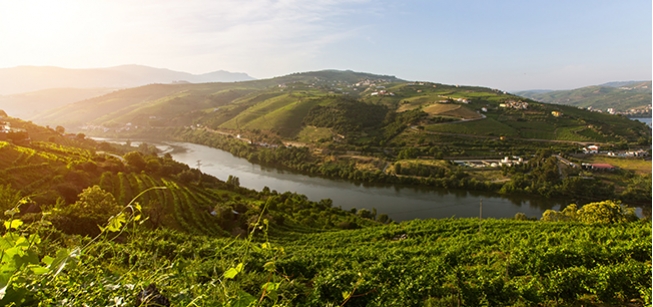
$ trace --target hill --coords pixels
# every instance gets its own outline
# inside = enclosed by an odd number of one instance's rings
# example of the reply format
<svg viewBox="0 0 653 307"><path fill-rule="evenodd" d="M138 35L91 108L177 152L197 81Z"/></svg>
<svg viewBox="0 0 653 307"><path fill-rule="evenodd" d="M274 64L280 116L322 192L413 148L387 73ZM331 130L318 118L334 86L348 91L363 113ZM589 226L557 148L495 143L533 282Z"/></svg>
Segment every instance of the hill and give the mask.
<svg viewBox="0 0 653 307"><path fill-rule="evenodd" d="M644 107L651 105L651 98L652 92L651 81L629 81L627 82L612 82L600 85L580 88L572 90L556 91L523 91L514 93L517 95L533 99L542 102L568 105L585 108L599 109L605 111L609 108L613 108L616 111L625 112L629 110Z"/></svg>
<svg viewBox="0 0 653 307"><path fill-rule="evenodd" d="M583 110L576 107L543 103L489 88L406 81L389 76L333 70L294 74L270 79L228 83L186 84L157 84L122 90L69 105L34 119L39 123L65 126L72 130L100 136L188 141L220 148L255 163L291 169L311 174L363 182L424 185L431 187L483 190L505 193L535 193L545 197L561 197L589 201L613 198L640 203L651 202L645 186L651 176L633 179L629 169L613 174L595 174L591 176L567 163L551 161L547 163L549 170L539 167L556 152L574 160L575 165L592 162L579 155L587 145L599 145L602 151L625 155L628 150L648 154L652 131L645 124L620 116ZM528 160L537 157L533 164L522 166L506 160ZM549 171L559 176L545 176ZM607 188L598 188L602 184L609 183Z"/></svg>
<svg viewBox="0 0 653 307"><path fill-rule="evenodd" d="M230 83L184 84L157 84L123 90L72 104L34 118L36 122L51 125L63 125L72 129L79 129L83 126L124 131L137 126L141 129L198 125L213 129L269 132L287 140L298 140L301 136L311 138L302 130L314 127L328 129L333 135L342 134L349 144L372 145L391 142L409 126L420 128L429 133L444 133L497 138L501 136L532 140L583 142L634 142L647 135L638 124L620 117L580 110L562 105L545 104L487 88L467 86L455 86L425 82L408 82L389 76L379 76L348 71L320 71L294 74L270 79ZM371 120L376 125L342 126L347 121L365 122Z"/></svg>
<svg viewBox="0 0 653 307"><path fill-rule="evenodd" d="M276 229L300 229L308 227L326 228L337 227L342 223L362 225L373 223L341 210L329 208L328 201L313 203L296 194L265 191L261 193L239 187L238 178L232 178L226 183L174 161L168 156L157 156L155 147L142 144L137 148L121 147L106 143L99 143L87 138L82 134L67 134L4 115L0 120L12 126L12 132L0 134L0 192L15 191L8 194L28 196L32 201L20 207L31 212L39 212L52 205L65 212L78 201L85 190L95 186L112 195L119 207L126 206L133 197L152 187L165 187L165 190L150 192L139 199L143 209L153 215L148 224L152 228L162 227L195 234L221 236L240 233L247 229L248 219L265 205L264 199L271 198L267 205L275 204L267 213L275 222L271 224ZM97 233L96 223L89 222L70 212L58 220L58 227L73 233L90 234ZM321 226L305 220L305 214L332 214L341 214L343 218L328 218L330 222ZM14 206L10 199L0 201L3 212ZM303 211L295 216L284 214L286 210ZM276 202L284 202L283 209L276 207ZM74 225L68 225L71 219L75 221Z"/></svg>
<svg viewBox="0 0 653 307"><path fill-rule="evenodd" d="M254 79L244 73L233 73L225 71L217 71L198 75L170 70L137 65L123 65L107 68L73 69L42 66L21 66L10 68L0 68L0 80L4 80L0 86L0 95L8 95L35 91L53 88L126 88L155 83L190 82L195 83L218 82L233 82Z"/></svg>
<svg viewBox="0 0 653 307"><path fill-rule="evenodd" d="M0 96L0 108L15 117L26 119L30 119L41 113L50 111L56 108L75 102L106 94L116 90L108 88L54 88L52 89L47 89L31 92Z"/></svg>
<svg viewBox="0 0 653 307"><path fill-rule="evenodd" d="M330 201L309 202L305 196L283 191L256 191L240 188L238 178L230 177L225 183L156 153L152 147L142 143L136 151L90 140L81 134L71 135L0 114L13 130L0 135L0 196L2 248L0 305L32 306L53 305L141 305L145 302L176 306L326 306L478 306L482 305L601 306L649 306L651 302L651 220L638 220L631 209L611 201L545 212L540 222L518 215L513 219L464 219L418 220L386 225L387 220L365 209L355 213L332 207ZM359 107L349 100L335 101L315 113L315 121L328 121L326 114L348 112ZM362 129L375 123L336 122L345 126L360 124Z"/></svg>
<svg viewBox="0 0 653 307"><path fill-rule="evenodd" d="M351 72L319 71L291 75L262 80L230 83L182 84L155 84L122 90L103 96L72 104L34 118L36 122L49 125L60 124L73 129L86 124L116 126L128 123L146 125L151 120L167 122L167 125L186 125L197 117L222 107L221 111L213 114L219 117L226 113L234 113L233 109L236 108L241 111L257 103L263 103L285 89L286 84L297 83L316 94L328 94L330 89L340 86L344 87L354 80L399 80L393 77Z"/></svg>

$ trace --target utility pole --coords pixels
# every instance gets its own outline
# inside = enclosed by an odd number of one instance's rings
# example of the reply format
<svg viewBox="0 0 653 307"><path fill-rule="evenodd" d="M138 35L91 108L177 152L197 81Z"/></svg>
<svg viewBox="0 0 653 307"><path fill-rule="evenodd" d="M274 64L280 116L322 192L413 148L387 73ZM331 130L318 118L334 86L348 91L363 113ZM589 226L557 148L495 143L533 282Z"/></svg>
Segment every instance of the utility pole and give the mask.
<svg viewBox="0 0 653 307"><path fill-rule="evenodd" d="M197 160L197 164L195 165L197 165L197 169L200 170L201 162L201 160Z"/></svg>

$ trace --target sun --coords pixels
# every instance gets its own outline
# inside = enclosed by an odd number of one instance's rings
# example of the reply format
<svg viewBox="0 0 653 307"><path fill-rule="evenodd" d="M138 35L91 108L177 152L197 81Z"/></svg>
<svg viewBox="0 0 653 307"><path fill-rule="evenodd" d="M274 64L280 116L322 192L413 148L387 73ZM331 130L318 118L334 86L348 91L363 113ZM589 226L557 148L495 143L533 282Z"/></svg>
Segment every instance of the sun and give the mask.
<svg viewBox="0 0 653 307"><path fill-rule="evenodd" d="M9 60L16 63L46 63L65 56L72 57L77 49L87 49L90 42L97 41L93 39L105 34L101 32L105 25L106 19L101 12L101 7L91 1L64 0L66 1L12 1L4 3L0 12L0 48L5 61Z"/></svg>

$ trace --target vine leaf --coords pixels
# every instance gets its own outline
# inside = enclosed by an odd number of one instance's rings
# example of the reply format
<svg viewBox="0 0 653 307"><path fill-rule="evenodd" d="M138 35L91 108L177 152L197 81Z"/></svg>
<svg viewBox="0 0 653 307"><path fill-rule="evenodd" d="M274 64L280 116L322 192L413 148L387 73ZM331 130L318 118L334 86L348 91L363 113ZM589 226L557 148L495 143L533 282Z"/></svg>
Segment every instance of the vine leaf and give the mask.
<svg viewBox="0 0 653 307"><path fill-rule="evenodd" d="M242 271L243 267L243 263L239 263L235 268L231 268L224 273L224 278L228 279L232 279Z"/></svg>
<svg viewBox="0 0 653 307"><path fill-rule="evenodd" d="M23 223L23 221L18 219L14 219L16 220L6 221L5 220L4 225L7 230L12 229L16 229L20 227Z"/></svg>

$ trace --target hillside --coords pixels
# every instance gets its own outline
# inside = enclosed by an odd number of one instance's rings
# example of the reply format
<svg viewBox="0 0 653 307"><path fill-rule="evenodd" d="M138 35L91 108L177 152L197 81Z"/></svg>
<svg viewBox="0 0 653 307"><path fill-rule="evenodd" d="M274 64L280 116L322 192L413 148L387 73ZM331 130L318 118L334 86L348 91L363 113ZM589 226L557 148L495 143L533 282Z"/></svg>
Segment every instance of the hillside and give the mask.
<svg viewBox="0 0 653 307"><path fill-rule="evenodd" d="M0 258L0 305L32 306L53 305L140 305L144 302L175 306L336 306L478 306L482 305L601 306L649 306L651 301L651 221L637 219L632 208L610 201L589 204L581 208L571 205L561 211L547 210L537 222L517 213L514 219L453 219L408 221L396 224L370 210L346 211L332 207L331 201L310 202L303 195L282 191L254 191L240 187L238 178L231 177L224 182L158 154L154 148L143 143L137 149L88 140L83 134L68 134L0 114L2 121L11 125L11 133L0 133L0 197L2 254ZM353 100L335 100L312 115L315 122L328 121L331 113L359 111ZM337 122L334 127L360 125L363 131L374 122Z"/></svg>
<svg viewBox="0 0 653 307"><path fill-rule="evenodd" d="M30 119L41 113L48 112L59 107L75 102L106 94L116 90L109 88L54 88L52 89L47 89L31 92L0 96L0 108L15 117L26 119Z"/></svg>
<svg viewBox="0 0 653 307"><path fill-rule="evenodd" d="M609 108L613 108L616 111L625 112L631 109L635 109L651 105L651 100L652 90L651 81L634 81L630 82L613 82L600 85L580 88L571 90L557 91L521 91L514 94L533 99L541 102L568 105L585 108L590 108L605 111Z"/></svg>
<svg viewBox="0 0 653 307"><path fill-rule="evenodd" d="M0 95L8 95L54 88L122 88L135 87L155 83L189 82L194 83L219 82L232 82L248 80L253 80L253 78L244 73L233 73L222 70L198 75L170 70L137 65L124 65L106 68L72 69L43 66L21 66L9 68L0 68L0 77L3 81L0 85Z"/></svg>
<svg viewBox="0 0 653 307"><path fill-rule="evenodd" d="M539 166L557 152L577 165L591 162L590 157L579 155L586 146L598 144L603 152L626 155L627 151L650 155L651 130L645 124L620 116L583 110L576 107L542 103L489 88L406 81L391 77L344 71L320 71L294 74L277 78L233 83L183 84L158 84L122 90L65 106L33 120L42 124L66 126L69 130L99 136L187 141L219 148L255 163L290 169L310 174L362 182L419 185L432 187L480 190L512 194L535 194L546 197L558 197L583 201L594 201L609 198L642 204L650 203L650 189L645 187L651 175L635 175L629 167L614 174L589 174L564 162L548 162L546 170ZM536 163L521 166L520 158ZM551 171L559 176L543 175Z"/></svg>
<svg viewBox="0 0 653 307"><path fill-rule="evenodd" d="M145 211L157 216L149 220L151 227L163 227L195 234L222 236L232 233L237 234L247 229L248 219L259 212L265 203L264 199L271 198L268 203L285 202L283 208L270 208L267 213L278 222L273 226L283 228L304 227L331 228L347 222L363 225L372 223L338 209L331 209L327 202L313 203L298 195L290 193L280 194L268 191L262 193L240 188L237 178L226 183L174 161L168 156L157 156L156 149L145 144L137 148L126 148L87 139L83 134L65 134L10 117L3 117L1 121L9 123L16 132L0 133L0 187L6 187L21 195L30 197L32 204L22 206L32 212L39 212L47 206L55 205L63 211L77 201L81 192L95 185L112 195L119 206L123 206L142 191L154 187L165 187L165 190L148 193L139 200ZM305 214L335 214L328 224L307 223ZM74 229L66 228L70 232L94 233L97 229L94 224L86 225L81 221ZM2 200L3 212L13 206L9 200ZM295 217L282 212L299 211L303 212ZM232 210L237 210L237 215L232 214ZM71 219L64 215L63 220ZM342 219L334 216L341 215Z"/></svg>
<svg viewBox="0 0 653 307"><path fill-rule="evenodd" d="M375 105L384 108L373 130L348 129L347 142L356 144L388 142L408 125L419 126L430 132L494 137L505 136L526 139L587 142L607 142L616 137L616 141L634 142L642 136L637 123L615 116L594 113L558 105L544 104L491 89L470 86L462 87L441 84L408 82L391 77L344 71L322 71L295 74L271 79L232 83L188 84L158 84L123 90L72 104L34 118L36 122L51 125L63 125L73 130L87 125L117 129L199 125L214 129L267 131L289 140L297 139L305 127L313 126L334 130L330 122L314 123L309 115L318 108L328 107L344 99L357 106ZM341 109L330 116L350 116L355 113L343 113ZM396 122L406 120L397 117L412 117L408 122ZM338 121L353 119L334 119Z"/></svg>

